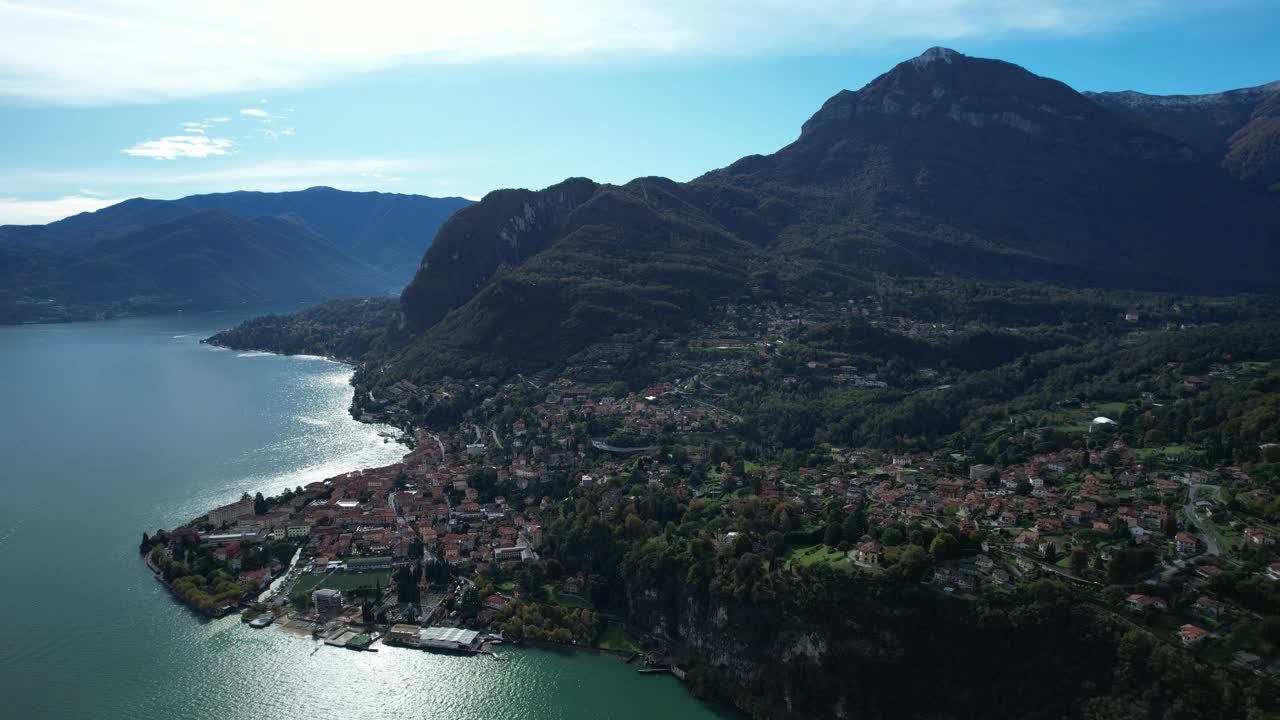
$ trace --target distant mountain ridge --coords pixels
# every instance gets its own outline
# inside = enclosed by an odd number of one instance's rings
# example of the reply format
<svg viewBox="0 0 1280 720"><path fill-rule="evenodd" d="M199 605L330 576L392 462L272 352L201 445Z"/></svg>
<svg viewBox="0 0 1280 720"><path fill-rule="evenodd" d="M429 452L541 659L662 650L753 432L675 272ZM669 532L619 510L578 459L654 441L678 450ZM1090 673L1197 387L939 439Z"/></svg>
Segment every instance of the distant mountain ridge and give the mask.
<svg viewBox="0 0 1280 720"><path fill-rule="evenodd" d="M804 124L798 140L769 156L750 156L686 183L646 177L615 187L575 178L540 191L502 190L457 213L440 231L403 296L400 335L405 348L394 360L402 374L419 375L450 367L494 372L555 364L577 349L620 332L658 332L696 320L712 303L790 294L848 292L878 274L941 275L1181 292L1271 291L1277 286L1269 269L1280 253L1278 206L1257 187L1233 179L1193 145L1014 64L934 48L873 80L860 90L838 92Z"/></svg>
<svg viewBox="0 0 1280 720"><path fill-rule="evenodd" d="M350 192L319 186L300 191L278 192L243 191L189 196L173 200L131 199L94 212L83 213L43 226L0 226L0 242L8 240L60 252L81 253L100 241L206 210L222 209L246 219L281 215L323 237L352 256L384 271L401 285L409 280L439 226L455 211L472 203L461 197L442 198L377 192Z"/></svg>
<svg viewBox="0 0 1280 720"><path fill-rule="evenodd" d="M1280 80L1263 85L1203 95L1155 96L1132 91L1084 93L1090 99L1105 108L1185 142L1239 180L1280 190Z"/></svg>
<svg viewBox="0 0 1280 720"><path fill-rule="evenodd" d="M116 315L392 294L410 278L440 224L470 200L380 193L350 193L323 186L302 191L279 193L243 192L192 196L171 201L134 198L92 213L82 213L44 226L2 226L0 234L0 322L25 322L108 317Z"/></svg>

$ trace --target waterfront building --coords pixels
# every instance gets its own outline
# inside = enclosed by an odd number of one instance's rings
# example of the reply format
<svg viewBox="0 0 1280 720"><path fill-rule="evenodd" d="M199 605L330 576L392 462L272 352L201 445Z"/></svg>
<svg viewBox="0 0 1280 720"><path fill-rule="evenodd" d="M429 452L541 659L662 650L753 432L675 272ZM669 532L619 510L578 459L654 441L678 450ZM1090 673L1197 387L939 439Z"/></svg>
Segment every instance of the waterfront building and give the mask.
<svg viewBox="0 0 1280 720"><path fill-rule="evenodd" d="M418 643L423 646L429 648L452 650L477 650L481 643L480 633L476 631L462 628L455 628L434 626L421 629L418 633Z"/></svg>
<svg viewBox="0 0 1280 720"><path fill-rule="evenodd" d="M312 600L316 613L321 616L331 616L340 614L342 610L342 603L343 597L341 591L329 588L324 588L313 591L312 596Z"/></svg>
<svg viewBox="0 0 1280 720"><path fill-rule="evenodd" d="M211 510L208 515L208 523L216 528L223 526L247 515L252 515L254 511L254 504L251 498L246 497L238 501Z"/></svg>

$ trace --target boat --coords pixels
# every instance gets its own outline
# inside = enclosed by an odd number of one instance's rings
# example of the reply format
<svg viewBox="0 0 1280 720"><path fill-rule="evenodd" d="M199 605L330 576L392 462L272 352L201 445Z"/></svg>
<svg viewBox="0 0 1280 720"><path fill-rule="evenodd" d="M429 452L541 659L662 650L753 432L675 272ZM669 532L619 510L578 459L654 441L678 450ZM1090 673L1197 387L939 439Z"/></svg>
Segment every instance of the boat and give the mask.
<svg viewBox="0 0 1280 720"><path fill-rule="evenodd" d="M248 622L248 624L251 628L258 629L263 629L270 625L274 621L274 617L269 613L263 613Z"/></svg>

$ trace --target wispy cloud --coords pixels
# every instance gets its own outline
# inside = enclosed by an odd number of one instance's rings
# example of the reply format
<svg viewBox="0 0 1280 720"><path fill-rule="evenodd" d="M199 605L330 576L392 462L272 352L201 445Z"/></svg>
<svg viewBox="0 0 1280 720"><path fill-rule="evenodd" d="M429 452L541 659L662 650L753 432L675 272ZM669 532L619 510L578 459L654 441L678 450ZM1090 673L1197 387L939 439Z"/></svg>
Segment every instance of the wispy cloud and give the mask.
<svg viewBox="0 0 1280 720"><path fill-rule="evenodd" d="M264 110L256 108L248 108L238 111L243 115L255 118L264 119L277 119L281 116L274 115Z"/></svg>
<svg viewBox="0 0 1280 720"><path fill-rule="evenodd" d="M110 199L98 197L74 196L65 196L60 198L41 200L25 200L14 198L0 198L0 224L17 224L22 225L43 224L61 219L78 213L93 211L118 203L122 199Z"/></svg>
<svg viewBox="0 0 1280 720"><path fill-rule="evenodd" d="M477 61L597 61L601 59L693 55L751 55L846 50L899 40L923 44L1022 33L1089 33L1121 27L1161 14L1189 12L1222 4L1223 0L919 0L906 3L881 0L652 0L644 4L617 0L474 0L465 4L399 0L317 9L310 0L226 0L216 3L176 3L158 0L17 0L0 0L0 26L5 27L5 42L0 44L0 94L30 101L81 104L136 102L323 83L346 75L403 64L450 64Z"/></svg>
<svg viewBox="0 0 1280 720"><path fill-rule="evenodd" d="M282 160L210 167L200 164L158 167L150 163L139 165L136 170L121 170L113 168L0 172L0 193L18 195L33 187L56 187L78 182L92 187L113 189L115 194L168 196L174 187L195 186L206 192L251 188L268 191L305 188L316 184L353 189L376 188L379 182L378 175L390 178L413 178L424 184L430 184L434 173L448 171L462 165L461 161L424 158L350 157L321 160L293 161ZM174 171L174 167L184 167L188 170ZM467 164L476 161L469 156Z"/></svg>
<svg viewBox="0 0 1280 720"><path fill-rule="evenodd" d="M172 160L178 158L203 158L216 155L226 155L234 143L226 138L211 138L204 135L178 135L142 142L121 151L127 155L164 160Z"/></svg>

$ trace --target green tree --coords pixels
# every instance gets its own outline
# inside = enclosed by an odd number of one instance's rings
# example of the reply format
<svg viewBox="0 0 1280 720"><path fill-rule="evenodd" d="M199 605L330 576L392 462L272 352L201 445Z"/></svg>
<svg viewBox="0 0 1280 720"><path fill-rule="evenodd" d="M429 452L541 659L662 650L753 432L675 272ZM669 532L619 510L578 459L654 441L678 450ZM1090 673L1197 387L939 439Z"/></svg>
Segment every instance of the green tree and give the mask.
<svg viewBox="0 0 1280 720"><path fill-rule="evenodd" d="M958 543L953 535L947 532L940 532L935 536L930 544L929 551L930 555L937 561L944 561L953 557L958 547Z"/></svg>
<svg viewBox="0 0 1280 720"><path fill-rule="evenodd" d="M833 548L840 543L842 537L841 526L837 523L833 521L827 524L823 538L823 544Z"/></svg>
<svg viewBox="0 0 1280 720"><path fill-rule="evenodd" d="M1077 575L1082 575L1088 567L1089 553L1082 548L1077 548L1071 551L1070 560L1072 572Z"/></svg>

